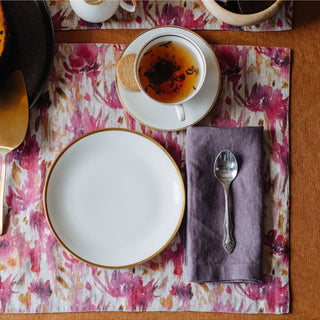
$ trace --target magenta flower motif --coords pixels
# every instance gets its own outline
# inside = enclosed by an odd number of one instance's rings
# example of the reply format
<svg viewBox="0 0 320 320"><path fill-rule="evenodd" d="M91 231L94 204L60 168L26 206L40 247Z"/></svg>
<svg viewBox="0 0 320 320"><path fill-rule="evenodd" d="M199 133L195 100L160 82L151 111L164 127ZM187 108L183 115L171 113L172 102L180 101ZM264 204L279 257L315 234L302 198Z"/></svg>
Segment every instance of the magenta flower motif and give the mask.
<svg viewBox="0 0 320 320"><path fill-rule="evenodd" d="M242 124L242 115L238 120L234 120L231 116L230 112L226 111L223 112L223 105L221 104L216 104L214 108L213 114L216 116L212 118L211 123L212 126L227 127L234 127L238 126L238 123Z"/></svg>
<svg viewBox="0 0 320 320"><path fill-rule="evenodd" d="M38 244L33 248L32 249L28 248L26 249L26 253L24 258L28 257L30 258L31 266L31 271L37 273L35 274L39 274L40 272L40 267L41 251L40 244Z"/></svg>
<svg viewBox="0 0 320 320"><path fill-rule="evenodd" d="M114 297L124 297L127 299L129 311L146 311L148 306L153 303L154 297L154 292L157 287L153 282L154 280L149 281L145 286L143 283L143 279L139 276L134 276L133 274L126 272L121 273L121 270L117 270L112 273L112 277L107 287L107 292Z"/></svg>
<svg viewBox="0 0 320 320"><path fill-rule="evenodd" d="M257 47L256 49L259 54L261 54L265 55L270 58L272 66L277 68L280 70L283 77L288 78L290 70L290 65L291 61L290 54L290 50L286 48L264 47Z"/></svg>
<svg viewBox="0 0 320 320"><path fill-rule="evenodd" d="M81 71L85 71L96 70L98 67L97 60L98 54L98 50L96 46L95 45L87 46L79 46L75 45L74 51L73 55L69 57L70 66L74 69L78 69Z"/></svg>
<svg viewBox="0 0 320 320"><path fill-rule="evenodd" d="M66 125L66 130L71 134L73 134L73 139L78 137L86 133L96 130L100 129L105 128L105 123L107 119L107 118L102 117L102 111L101 109L97 117L92 116L89 111L86 107L82 112L80 108L76 108L72 113L70 119L71 125L67 126Z"/></svg>
<svg viewBox="0 0 320 320"><path fill-rule="evenodd" d="M270 133L272 134L273 144L273 149L272 158L274 162L279 164L280 166L280 170L281 178L282 180L287 178L286 174L284 173L287 171L289 164L289 138L286 134L283 138L282 145L281 143L277 141L277 138L274 130Z"/></svg>
<svg viewBox="0 0 320 320"><path fill-rule="evenodd" d="M249 48L244 46L243 48L235 46L219 46L215 48L215 52L219 62L221 72L222 84L227 80L227 81L232 83L232 92L233 96L243 103L243 97L239 93L240 80L245 69L247 67L246 64Z"/></svg>
<svg viewBox="0 0 320 320"><path fill-rule="evenodd" d="M42 253L46 253L46 251L43 247L44 239L45 239L44 234L45 229L43 227L46 223L46 218L44 213L42 212L31 210L29 222L32 230L39 235L39 240L33 245L35 246L31 248L26 242L24 256L20 258L22 261L29 257L31 264L31 271L39 274L41 269L40 266L41 257Z"/></svg>
<svg viewBox="0 0 320 320"><path fill-rule="evenodd" d="M240 313L242 311L243 307L242 303L239 309L234 308L230 302L228 300L225 305L221 302L217 302L216 305L215 303L211 311L214 312L234 313Z"/></svg>
<svg viewBox="0 0 320 320"><path fill-rule="evenodd" d="M79 299L77 299L72 303L71 308L72 312L89 312L100 311L100 309L95 304L91 303L90 298L88 297L84 300L86 301L82 301Z"/></svg>
<svg viewBox="0 0 320 320"><path fill-rule="evenodd" d="M219 46L215 51L217 57L219 61L219 63L222 75L226 76L230 79L234 79L234 84L238 82L241 76L239 73L241 69L240 61L241 57L241 52L238 47L234 46Z"/></svg>
<svg viewBox="0 0 320 320"><path fill-rule="evenodd" d="M277 131L276 126L279 121L282 121L282 129L285 134L287 126L288 106L289 98L284 98L280 90L278 89L274 89L270 86L264 85L265 86L255 83L252 88L251 93L247 101L247 108L254 112L264 112L267 116L269 128L273 144L272 158L275 162L280 164L280 171L282 178L287 169L289 157L289 145L288 136L284 134L282 143L278 142L276 131Z"/></svg>
<svg viewBox="0 0 320 320"><path fill-rule="evenodd" d="M271 86L265 85L261 85L256 83L252 86L250 95L246 103L246 107L250 110L254 112L265 112L269 122L271 126L271 130L275 130L276 123L279 119L285 121L288 111L288 98L284 98L283 95L279 89L275 89ZM287 123L284 121L284 130L286 127Z"/></svg>
<svg viewBox="0 0 320 320"><path fill-rule="evenodd" d="M12 280L11 281L11 276L8 276L3 282L1 277L0 275L0 295L1 311L4 313L6 309L7 304L10 300L14 292L13 290L13 286L14 286L16 282Z"/></svg>
<svg viewBox="0 0 320 320"><path fill-rule="evenodd" d="M75 257L71 254L70 254L65 251L63 251L63 256L66 260L67 261L71 264L70 265L82 263L79 259Z"/></svg>
<svg viewBox="0 0 320 320"><path fill-rule="evenodd" d="M137 123L136 119L131 116L128 112L125 112L124 115L125 119L126 127L131 130L135 130L136 128L136 123Z"/></svg>
<svg viewBox="0 0 320 320"><path fill-rule="evenodd" d="M273 313L277 311L283 311L287 310L290 299L289 300L289 295L288 284L283 285L279 277L273 278L272 275L265 275L262 284L250 284L245 287L238 285L238 286L243 293L252 300L255 301L261 300L265 300L267 304L266 306L267 310L265 311Z"/></svg>
<svg viewBox="0 0 320 320"><path fill-rule="evenodd" d="M176 243L171 242L160 254L161 260L161 266L164 270L165 269L167 265L171 260L174 266L173 274L177 276L180 280L183 273L183 269L184 253L183 244L182 242ZM145 264L148 265L148 262Z"/></svg>
<svg viewBox="0 0 320 320"><path fill-rule="evenodd" d="M191 28L191 25L195 29L203 29L207 23L209 19L208 18L209 14L205 13L202 14L195 20L194 11L189 9L185 10L182 6L175 6L167 2L163 7L159 20L157 21L158 25L176 25L187 28Z"/></svg>
<svg viewBox="0 0 320 320"><path fill-rule="evenodd" d="M193 297L193 291L192 293L191 283L186 284L186 285L183 283L175 283L177 284L173 284L170 290L170 294L173 296L176 296L182 303L181 307L179 308L182 310L188 310L190 307L190 302Z"/></svg>
<svg viewBox="0 0 320 320"><path fill-rule="evenodd" d="M26 170L27 176L28 179L19 186L15 185L8 187L8 194L6 197L7 204L15 210L23 211L30 205L39 202L42 196L42 192L44 185L47 165L45 161L40 161L39 153L40 149L35 136L30 137L28 131L26 138L20 147L9 154L8 159L8 163L14 159L17 159L21 169ZM41 184L38 183L40 177Z"/></svg>
<svg viewBox="0 0 320 320"><path fill-rule="evenodd" d="M43 236L43 244L42 251L46 253L47 261L47 271L52 272L56 271L58 262L60 258L61 257L56 257L55 252L55 248L58 242L58 241L52 232L47 233L49 234L44 233Z"/></svg>
<svg viewBox="0 0 320 320"><path fill-rule="evenodd" d="M7 237L1 237L0 240L0 257L2 261L7 260L7 259L12 253L15 249L16 239L17 241L16 237L11 238Z"/></svg>
<svg viewBox="0 0 320 320"><path fill-rule="evenodd" d="M161 14L157 22L158 25L180 25L181 17L184 11L182 7L178 6L174 6L171 4L166 3L163 7Z"/></svg>
<svg viewBox="0 0 320 320"><path fill-rule="evenodd" d="M66 27L63 27L63 21L64 23L66 18L65 13L62 13L62 9L60 9L55 15L50 18L52 18L52 22L53 24L54 30L62 30Z"/></svg>
<svg viewBox="0 0 320 320"><path fill-rule="evenodd" d="M153 25L159 26L168 25L179 26L192 29L203 29L209 20L210 15L206 11L197 17L195 19L194 10L185 8L179 5L174 5L171 3L166 3L161 7L161 2L160 5L155 2L151 1L143 1L143 9L144 13L148 20L152 21ZM150 3L156 6L156 16L151 15L149 9ZM141 17L138 16L136 22L141 22Z"/></svg>
<svg viewBox="0 0 320 320"><path fill-rule="evenodd" d="M105 96L105 101L108 106L113 109L123 109L123 107L118 95L116 88L115 82L112 82L110 91L108 93L106 97Z"/></svg>
<svg viewBox="0 0 320 320"><path fill-rule="evenodd" d="M283 263L287 266L288 266L289 260L289 239L285 236L276 234L279 232L276 230L272 230L268 232L268 233L264 238L264 244L271 249L272 254L275 255L281 256L282 260L282 264Z"/></svg>
<svg viewBox="0 0 320 320"><path fill-rule="evenodd" d="M67 73L75 76L75 81L79 81L81 78L80 74L85 73L88 78L90 78L94 87L97 81L97 78L100 72L99 69L99 64L97 63L98 53L98 49L96 45L92 44L92 45L85 46L79 45L75 45L74 49L73 54L69 56L69 64L63 62L64 67Z"/></svg>
<svg viewBox="0 0 320 320"><path fill-rule="evenodd" d="M30 136L29 132L28 131L26 138L20 147L13 153L18 160L21 167L21 168L32 172L31 175L33 175L37 172L38 168L38 164L40 159L39 154L40 148L36 139L36 135Z"/></svg>
<svg viewBox="0 0 320 320"><path fill-rule="evenodd" d="M40 299L41 300L41 304L45 305L47 304L49 299L52 294L51 286L50 285L50 281L48 280L45 282L41 281L43 280L37 280L39 281L34 281L30 283L29 290L31 293L35 293Z"/></svg>
<svg viewBox="0 0 320 320"><path fill-rule="evenodd" d="M42 212L32 210L30 214L30 218L29 222L31 227L33 231L35 231L41 236L43 231L44 231L43 225L45 224L46 220L45 214Z"/></svg>

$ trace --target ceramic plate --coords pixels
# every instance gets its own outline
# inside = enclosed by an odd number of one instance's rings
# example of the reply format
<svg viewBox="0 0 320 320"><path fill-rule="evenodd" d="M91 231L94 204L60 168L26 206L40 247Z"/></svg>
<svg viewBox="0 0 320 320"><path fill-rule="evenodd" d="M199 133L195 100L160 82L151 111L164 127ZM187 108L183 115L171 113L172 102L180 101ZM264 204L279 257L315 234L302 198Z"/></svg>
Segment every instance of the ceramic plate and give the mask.
<svg viewBox="0 0 320 320"><path fill-rule="evenodd" d="M33 106L40 95L48 77L50 72L53 58L54 48L54 41L52 21L45 1L35 0L27 1L3 1L8 12L8 15L11 21L14 35L16 60L15 61L16 66L22 70L25 78L29 101L30 108Z"/></svg>
<svg viewBox="0 0 320 320"><path fill-rule="evenodd" d="M185 190L179 169L167 151L151 138L133 131L122 129L106 129L90 133L78 139L66 148L56 160L51 168L46 181L44 202L47 218L52 229L59 241L74 255L85 262L102 267L118 268L136 265L148 260L162 250L171 240L177 231L181 223L185 206Z"/></svg>
<svg viewBox="0 0 320 320"><path fill-rule="evenodd" d="M183 35L192 39L200 48L204 54L207 64L207 74L203 86L198 94L188 102L184 104L186 119L183 121L178 121L174 107L164 107L156 102L146 100L142 93L130 91L124 88L117 82L117 89L119 97L127 111L136 119L143 124L153 128L165 131L169 131L180 130L196 123L206 116L213 106L217 98L220 88L221 77L220 74L220 68L216 57L211 47L199 36L195 33L186 29L179 27L157 27L141 34L127 46L122 55L124 55L138 52L143 45L155 36L167 34L176 34Z"/></svg>

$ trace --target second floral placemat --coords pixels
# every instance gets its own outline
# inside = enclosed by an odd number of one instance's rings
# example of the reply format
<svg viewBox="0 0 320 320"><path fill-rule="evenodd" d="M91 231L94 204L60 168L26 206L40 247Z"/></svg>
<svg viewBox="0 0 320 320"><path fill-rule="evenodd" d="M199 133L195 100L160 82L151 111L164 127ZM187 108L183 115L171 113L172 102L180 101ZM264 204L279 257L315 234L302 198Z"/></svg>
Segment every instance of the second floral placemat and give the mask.
<svg viewBox="0 0 320 320"><path fill-rule="evenodd" d="M79 18L72 9L69 1L60 1L46 0L49 8L55 30L95 29L148 29L156 26L169 25L174 25L196 30L234 30L257 31L277 31L290 30L292 26L293 0L286 1L284 5L276 15L268 20L256 26L244 27L236 27L225 23L215 17L207 10L202 1L196 0L175 0L171 1L159 0L138 0L137 10L133 13L128 13L120 8L112 18L103 23L89 23Z"/></svg>

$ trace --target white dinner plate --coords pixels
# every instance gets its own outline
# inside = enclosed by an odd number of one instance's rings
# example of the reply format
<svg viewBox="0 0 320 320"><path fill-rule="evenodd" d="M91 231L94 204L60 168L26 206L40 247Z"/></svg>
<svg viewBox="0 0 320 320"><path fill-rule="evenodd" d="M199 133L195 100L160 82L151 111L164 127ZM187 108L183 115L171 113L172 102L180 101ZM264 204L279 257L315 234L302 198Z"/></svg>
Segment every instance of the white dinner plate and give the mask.
<svg viewBox="0 0 320 320"><path fill-rule="evenodd" d="M122 87L120 83L116 80L116 85L119 97L123 105L132 116L141 123L152 128L165 131L174 131L184 129L198 122L208 114L212 108L218 96L220 90L221 80L220 67L216 57L212 49L205 40L194 32L181 27L166 26L164 27L157 27L142 33L127 46L122 55L137 53L145 43L149 42L153 37L161 35L167 35L174 34L183 35L194 41L201 49L205 57L207 65L207 71L203 86L197 95L189 101L184 104L185 114L185 121L179 121L174 107L164 107L159 103L152 101L147 101L142 93L138 91L130 91Z"/></svg>
<svg viewBox="0 0 320 320"><path fill-rule="evenodd" d="M185 206L185 193L184 184L179 169L173 159L164 148L155 141L145 135L125 129L105 129L90 133L76 140L63 150L53 164L47 177L44 193L44 202L47 219L55 235L65 248L81 260L100 267L119 268L136 265L148 260L163 250L172 239L178 230L183 217Z"/></svg>

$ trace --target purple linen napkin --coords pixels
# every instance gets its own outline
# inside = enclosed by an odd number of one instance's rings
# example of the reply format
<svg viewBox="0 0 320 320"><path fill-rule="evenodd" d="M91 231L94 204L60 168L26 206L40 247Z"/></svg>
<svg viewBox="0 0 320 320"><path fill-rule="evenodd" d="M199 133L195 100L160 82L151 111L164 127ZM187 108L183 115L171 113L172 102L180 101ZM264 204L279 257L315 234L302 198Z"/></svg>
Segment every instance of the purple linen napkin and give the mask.
<svg viewBox="0 0 320 320"><path fill-rule="evenodd" d="M263 152L262 147L263 127L222 128L210 127L188 127L187 132L186 157L187 179L187 218L186 241L186 260L188 276L188 281L197 282L257 282L261 280L262 251L263 213ZM236 246L232 254L228 254L223 247L224 227L224 215L225 209L223 187L214 175L214 160L222 149L228 149L234 153L238 162L238 175L231 185L229 200L231 213L234 221L234 235L236 242Z"/></svg>

